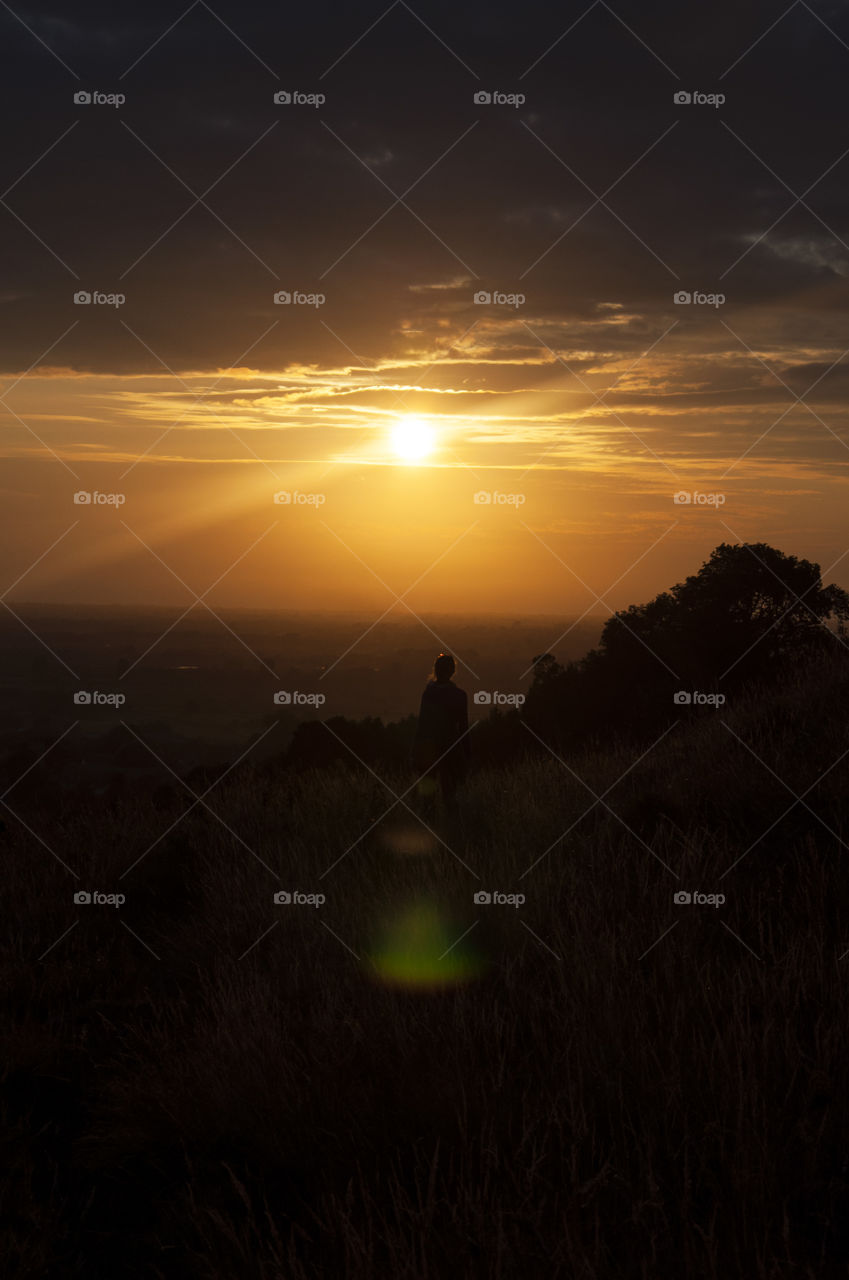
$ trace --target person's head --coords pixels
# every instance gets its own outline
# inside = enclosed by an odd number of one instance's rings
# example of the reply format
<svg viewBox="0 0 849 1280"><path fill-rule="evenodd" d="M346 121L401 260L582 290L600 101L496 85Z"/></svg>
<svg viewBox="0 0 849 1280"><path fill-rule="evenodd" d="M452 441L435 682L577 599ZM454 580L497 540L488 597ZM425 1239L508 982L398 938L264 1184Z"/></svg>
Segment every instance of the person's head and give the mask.
<svg viewBox="0 0 849 1280"><path fill-rule="evenodd" d="M441 653L434 662L433 675L435 681L441 683L448 682L452 677L455 671L455 662L451 655L445 653Z"/></svg>

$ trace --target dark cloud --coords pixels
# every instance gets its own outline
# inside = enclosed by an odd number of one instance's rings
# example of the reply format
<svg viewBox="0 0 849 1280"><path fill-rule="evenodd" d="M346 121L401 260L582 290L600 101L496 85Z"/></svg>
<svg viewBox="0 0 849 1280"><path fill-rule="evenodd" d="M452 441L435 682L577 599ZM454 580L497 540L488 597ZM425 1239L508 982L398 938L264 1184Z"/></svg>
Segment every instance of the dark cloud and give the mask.
<svg viewBox="0 0 849 1280"><path fill-rule="evenodd" d="M156 369L157 356L176 369L227 367L274 325L249 356L258 367L277 370L300 361L337 364L343 344L370 360L405 354L416 331L434 348L446 330L457 339L474 320L474 286L525 292L534 319L548 318L547 335L575 348L600 342L597 331L573 332L574 320L597 316L600 302L618 303L637 319L602 338L604 350L636 349L668 324L675 288L725 292L729 311L766 305L789 316L788 341L797 340L810 315L828 316L836 332L845 318L849 233L842 131L849 23L844 4L798 5L777 22L773 5L720 4L698 18L679 5L509 6L399 3L390 8L289 7L198 3L180 19L172 5L76 5L70 17L57 8L24 6L0 18L5 53L0 108L14 127L5 130L3 233L4 366L24 369L76 321L52 358L77 369L128 372ZM126 294L121 310L74 307L79 288ZM321 310L274 307L277 289L325 293ZM78 89L127 95L122 107L74 105ZM522 106L475 105L472 94L480 89L526 95ZM724 106L674 104L674 91L725 92ZM327 95L320 108L273 103L278 89ZM685 317L694 343L718 318L706 311ZM534 346L499 338L494 347L507 360ZM468 293L438 285L468 279Z"/></svg>

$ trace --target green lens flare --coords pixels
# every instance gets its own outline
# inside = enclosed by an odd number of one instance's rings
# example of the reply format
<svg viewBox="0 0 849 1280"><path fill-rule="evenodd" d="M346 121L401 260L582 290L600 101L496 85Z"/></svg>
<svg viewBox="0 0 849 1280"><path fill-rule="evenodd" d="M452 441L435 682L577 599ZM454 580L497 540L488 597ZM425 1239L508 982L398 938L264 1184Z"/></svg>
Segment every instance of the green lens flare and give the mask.
<svg viewBox="0 0 849 1280"><path fill-rule="evenodd" d="M377 945L368 958L378 978L387 984L413 988L435 989L468 981L480 974L485 966L483 957L463 934L468 926L451 920L435 904L419 903L399 911L396 917L384 924Z"/></svg>

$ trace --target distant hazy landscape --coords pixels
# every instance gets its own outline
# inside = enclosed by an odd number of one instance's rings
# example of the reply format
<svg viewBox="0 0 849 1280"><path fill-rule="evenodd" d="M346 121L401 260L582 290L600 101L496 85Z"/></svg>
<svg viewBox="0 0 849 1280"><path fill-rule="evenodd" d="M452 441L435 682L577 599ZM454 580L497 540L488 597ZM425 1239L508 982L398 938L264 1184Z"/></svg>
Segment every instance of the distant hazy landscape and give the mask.
<svg viewBox="0 0 849 1280"><path fill-rule="evenodd" d="M220 620L198 607L171 629L180 610L14 605L18 618L0 611L0 637L5 655L0 680L4 711L0 735L0 760L16 757L24 747L46 746L76 722L53 758L71 768L76 782L101 788L116 769L165 780L168 774L120 723L129 723L178 773L202 763L227 763L271 726L275 727L256 748L258 758L280 754L298 721L312 718L377 716L388 722L414 714L443 637L449 637L457 660L457 683L469 693L470 715L483 717L489 708L473 704L475 690L517 692L528 690L532 657L553 646L561 660L580 658L597 641L604 619L530 618L425 618L433 636L413 616L389 616L375 626L375 617L221 610ZM278 690L324 696L323 704L275 705L273 697ZM123 695L124 703L75 704L74 695L80 691Z"/></svg>

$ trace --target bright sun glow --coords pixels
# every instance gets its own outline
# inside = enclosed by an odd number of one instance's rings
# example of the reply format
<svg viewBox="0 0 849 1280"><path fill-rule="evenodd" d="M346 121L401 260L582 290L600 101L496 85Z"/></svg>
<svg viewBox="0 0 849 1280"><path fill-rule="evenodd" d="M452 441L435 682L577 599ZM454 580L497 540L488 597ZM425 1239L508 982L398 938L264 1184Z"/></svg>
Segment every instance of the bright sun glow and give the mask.
<svg viewBox="0 0 849 1280"><path fill-rule="evenodd" d="M413 463L420 461L432 451L434 443L434 432L430 425L422 419L413 417L405 417L400 420L392 431L392 446L396 454L406 462Z"/></svg>

